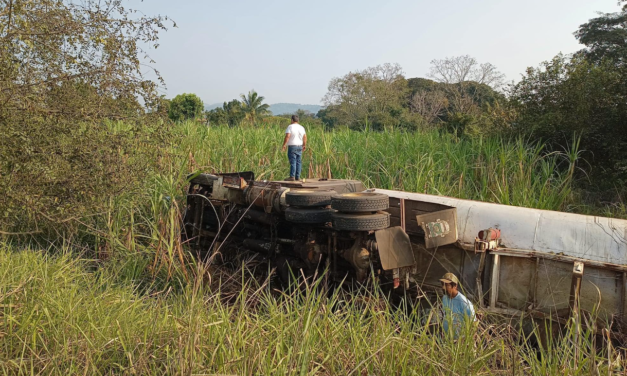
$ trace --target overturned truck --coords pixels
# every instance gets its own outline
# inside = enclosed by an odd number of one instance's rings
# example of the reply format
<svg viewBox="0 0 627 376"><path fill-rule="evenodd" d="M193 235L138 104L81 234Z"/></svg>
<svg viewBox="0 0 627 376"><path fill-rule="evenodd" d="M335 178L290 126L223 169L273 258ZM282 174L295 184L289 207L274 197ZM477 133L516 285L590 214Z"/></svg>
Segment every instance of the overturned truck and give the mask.
<svg viewBox="0 0 627 376"><path fill-rule="evenodd" d="M256 181L252 172L222 174L200 174L191 176L184 225L186 242L203 258L219 249L221 253L237 248L260 252L276 268L284 280L292 270L309 277L325 268L332 279L364 282L373 276L395 288L433 300L441 291L439 279L447 271L459 276L465 294L487 311L509 315L551 319L564 322L574 311L596 312L603 321L613 323L613 330L623 331L627 289L627 221L608 218L524 208L423 194L377 189L366 190L361 181L333 179L308 179L304 181Z"/></svg>

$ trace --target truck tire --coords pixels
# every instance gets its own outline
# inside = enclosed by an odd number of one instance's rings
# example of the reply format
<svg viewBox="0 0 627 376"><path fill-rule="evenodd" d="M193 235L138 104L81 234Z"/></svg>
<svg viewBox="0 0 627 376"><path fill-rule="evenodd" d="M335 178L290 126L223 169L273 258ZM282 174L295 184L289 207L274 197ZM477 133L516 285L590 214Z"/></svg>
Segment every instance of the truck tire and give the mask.
<svg viewBox="0 0 627 376"><path fill-rule="evenodd" d="M389 198L387 195L379 193L373 193L363 192L361 193L347 193L335 196L331 198L331 207L336 210L341 212L348 213L376 212L388 209L389 205Z"/></svg>
<svg viewBox="0 0 627 376"><path fill-rule="evenodd" d="M331 197L337 194L336 192L331 190L326 191L320 190L291 190L286 193L285 199L288 206L309 207L327 206L331 204Z"/></svg>
<svg viewBox="0 0 627 376"><path fill-rule="evenodd" d="M333 212L333 210L328 208L300 208L288 207L285 212L285 217L287 221L295 223L312 224L319 224L329 222L331 222L331 215Z"/></svg>
<svg viewBox="0 0 627 376"><path fill-rule="evenodd" d="M334 230L355 231L368 231L384 229L389 227L390 223L390 214L386 213L364 214L352 214L336 212L332 214L332 222Z"/></svg>

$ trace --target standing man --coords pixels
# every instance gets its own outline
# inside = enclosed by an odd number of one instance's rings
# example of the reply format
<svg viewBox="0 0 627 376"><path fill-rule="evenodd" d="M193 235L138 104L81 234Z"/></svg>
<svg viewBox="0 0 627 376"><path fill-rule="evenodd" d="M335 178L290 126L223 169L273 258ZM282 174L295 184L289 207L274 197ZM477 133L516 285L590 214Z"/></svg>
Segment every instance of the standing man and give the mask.
<svg viewBox="0 0 627 376"><path fill-rule="evenodd" d="M306 149L307 139L304 127L298 123L299 118L296 114L291 116L292 123L286 128L285 137L283 142L282 151L285 151L287 146L287 153L290 166L290 177L284 180L289 181L299 181L302 168L302 154Z"/></svg>
<svg viewBox="0 0 627 376"><path fill-rule="evenodd" d="M453 335L454 338L458 338L462 327L466 323L476 321L475 311L472 304L462 293L458 291L459 285L459 279L452 273L446 273L440 280L445 291L445 294L442 300L442 306L444 315L444 319L443 323L445 334L449 334L449 329L452 325Z"/></svg>

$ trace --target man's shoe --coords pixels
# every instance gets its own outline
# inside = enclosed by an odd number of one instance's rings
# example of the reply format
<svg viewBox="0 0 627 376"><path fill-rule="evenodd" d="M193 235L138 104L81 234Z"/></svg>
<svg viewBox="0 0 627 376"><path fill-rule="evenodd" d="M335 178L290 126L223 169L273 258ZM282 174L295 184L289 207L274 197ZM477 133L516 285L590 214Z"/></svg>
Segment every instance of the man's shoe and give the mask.
<svg viewBox="0 0 627 376"><path fill-rule="evenodd" d="M285 181L295 181L295 178L293 177L288 177L290 178L286 178Z"/></svg>

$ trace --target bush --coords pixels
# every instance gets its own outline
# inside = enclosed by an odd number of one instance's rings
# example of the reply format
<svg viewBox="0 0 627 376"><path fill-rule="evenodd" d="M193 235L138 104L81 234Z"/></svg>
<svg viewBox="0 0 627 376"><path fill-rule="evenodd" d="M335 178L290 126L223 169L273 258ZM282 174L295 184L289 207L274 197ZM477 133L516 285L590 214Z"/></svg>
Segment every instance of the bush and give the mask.
<svg viewBox="0 0 627 376"><path fill-rule="evenodd" d="M194 94L183 93L178 95L171 101L168 112L169 118L174 121L181 121L198 117L202 114L204 108L202 100Z"/></svg>
<svg viewBox="0 0 627 376"><path fill-rule="evenodd" d="M110 199L125 194L133 194L158 163L169 151L164 147L165 141L171 139L159 122L150 121L124 122L76 122L45 119L38 121L30 119L28 123L13 121L3 126L3 135L0 139L0 189L3 193L0 197L0 228L5 232L33 232L44 235L65 235L69 232L75 233L80 223L94 225L106 211Z"/></svg>

